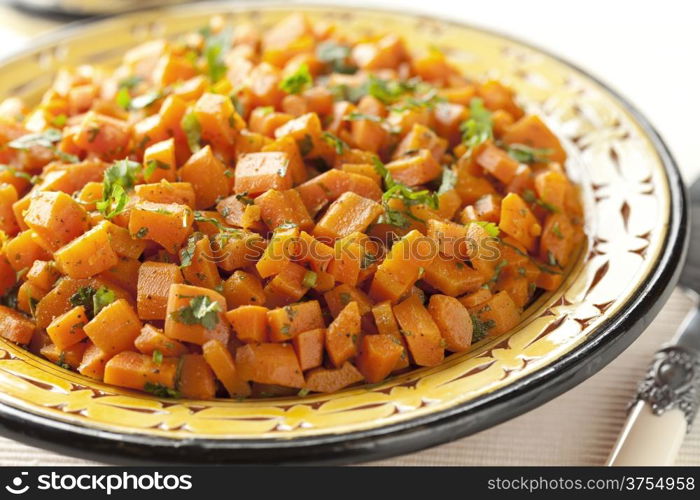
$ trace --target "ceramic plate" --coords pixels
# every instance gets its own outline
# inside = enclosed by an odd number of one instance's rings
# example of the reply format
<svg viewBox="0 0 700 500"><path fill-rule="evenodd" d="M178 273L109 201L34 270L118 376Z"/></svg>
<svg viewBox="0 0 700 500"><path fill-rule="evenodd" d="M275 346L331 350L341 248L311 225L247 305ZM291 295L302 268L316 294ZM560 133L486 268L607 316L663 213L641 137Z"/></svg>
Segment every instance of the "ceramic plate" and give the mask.
<svg viewBox="0 0 700 500"><path fill-rule="evenodd" d="M536 300L513 331L480 344L471 352L449 356L441 366L416 370L376 385L350 388L333 394L258 400L166 400L109 386L68 371L0 339L0 430L10 437L70 454L112 462L275 463L341 463L380 458L424 448L479 431L540 405L595 373L633 341L654 317L675 284L684 255L687 236L687 199L674 161L654 129L629 103L600 82L565 61L507 37L448 21L409 14L342 7L258 6L236 2L201 4L140 12L69 28L36 42L32 48L1 63L0 97L19 95L34 103L60 66L82 64L114 65L127 48L153 37L172 37L203 26L212 14L223 14L232 22L247 20L266 28L293 11L305 10L311 19L336 22L344 32L369 33L379 30L401 34L415 51L435 44L469 75L498 78L513 87L529 112L539 113L562 139L569 155L567 171L581 186L586 208L587 240L562 287Z"/></svg>

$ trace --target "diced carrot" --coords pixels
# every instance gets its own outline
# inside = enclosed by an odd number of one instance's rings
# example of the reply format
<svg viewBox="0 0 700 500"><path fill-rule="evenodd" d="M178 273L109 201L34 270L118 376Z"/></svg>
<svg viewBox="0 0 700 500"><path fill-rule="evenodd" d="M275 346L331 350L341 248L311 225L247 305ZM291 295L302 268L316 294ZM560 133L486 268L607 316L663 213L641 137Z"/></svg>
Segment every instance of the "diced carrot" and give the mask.
<svg viewBox="0 0 700 500"><path fill-rule="evenodd" d="M111 245L114 251L117 255L135 259L139 258L147 246L147 242L142 239L132 237L128 229L109 222L107 222L109 236Z"/></svg>
<svg viewBox="0 0 700 500"><path fill-rule="evenodd" d="M357 302L361 316L371 312L372 300L363 291L359 289L346 284L342 284L323 294L327 306L331 314L335 319L345 307L352 302Z"/></svg>
<svg viewBox="0 0 700 500"><path fill-rule="evenodd" d="M306 382L305 387L309 390L315 392L329 393L337 391L343 388L362 381L363 376L352 363L346 362L340 368L330 369L321 367L310 370L306 376Z"/></svg>
<svg viewBox="0 0 700 500"><path fill-rule="evenodd" d="M238 376L234 360L230 352L225 345L217 340L210 340L202 346L203 355L205 360L209 365L218 379L219 379L231 397L244 397L249 396L251 392L249 384Z"/></svg>
<svg viewBox="0 0 700 500"><path fill-rule="evenodd" d="M182 284L172 284L169 291L164 330L165 335L178 340L202 345L210 339L218 339L223 343L227 344L229 339L229 328L224 316L226 308L226 302L223 296L211 289ZM201 313L198 319L192 309L198 302L204 304L209 303L207 313ZM208 320L204 321L205 316Z"/></svg>
<svg viewBox="0 0 700 500"><path fill-rule="evenodd" d="M77 306L53 320L46 330L52 342L56 345L58 349L63 350L80 341L86 337L83 327L87 324L88 320L86 312L83 306Z"/></svg>
<svg viewBox="0 0 700 500"><path fill-rule="evenodd" d="M377 330L379 334L392 336L394 341L402 347L400 356L392 370L393 371L404 369L409 366L409 359L407 353L406 345L395 318L390 302L386 301L375 305L372 309L372 313Z"/></svg>
<svg viewBox="0 0 700 500"><path fill-rule="evenodd" d="M488 143L479 149L476 159L478 164L500 181L506 184L510 183L515 176L519 165L518 161L514 159L504 150L490 143Z"/></svg>
<svg viewBox="0 0 700 500"><path fill-rule="evenodd" d="M175 357L187 353L188 351L185 345L174 339L172 339L164 335L162 330L150 324L145 324L141 330L139 335L134 342L135 347L143 354L152 355L155 351L159 351L164 357Z"/></svg>
<svg viewBox="0 0 700 500"><path fill-rule="evenodd" d="M263 343L259 344L248 344L236 350L236 357L235 361L238 372L241 379L266 384L273 384L288 387L302 388L304 384L304 378L295 351L291 344L283 343Z"/></svg>
<svg viewBox="0 0 700 500"><path fill-rule="evenodd" d="M334 366L339 367L346 361L353 357L357 354L357 348L361 331L361 322L360 311L357 302L350 302L337 316L328 328L325 340L325 346L329 357Z"/></svg>
<svg viewBox="0 0 700 500"><path fill-rule="evenodd" d="M526 115L508 128L502 139L506 143L510 145L515 144L520 144L535 148L551 150L547 156L550 160L562 163L566 160L566 154L559 140L537 115Z"/></svg>
<svg viewBox="0 0 700 500"><path fill-rule="evenodd" d="M164 320L166 316L166 310L169 292L171 285L183 283L182 273L177 265L168 263L146 261L139 267L138 278L137 306L139 318L146 320L159 319Z"/></svg>
<svg viewBox="0 0 700 500"><path fill-rule="evenodd" d="M82 342L70 346L62 350L58 348L55 344L48 344L40 349L40 354L54 363L58 364L62 367L68 367L72 369L78 368L89 344Z"/></svg>
<svg viewBox="0 0 700 500"><path fill-rule="evenodd" d="M334 248L316 239L306 232L302 231L299 235L298 246L298 252L297 257L300 261L308 263L312 269L318 273L326 270L333 259L335 254Z"/></svg>
<svg viewBox="0 0 700 500"><path fill-rule="evenodd" d="M311 330L308 330L300 333L293 338L292 343L296 352L299 361L300 367L303 371L322 365L326 331L325 327Z"/></svg>
<svg viewBox="0 0 700 500"><path fill-rule="evenodd" d="M473 328L471 318L468 311L456 298L444 295L436 294L430 297L428 310L438 327L446 345L446 349L453 352L459 352L468 350L471 345Z"/></svg>
<svg viewBox="0 0 700 500"><path fill-rule="evenodd" d="M238 339L245 343L258 342L264 342L268 340L268 328L267 313L270 311L265 307L257 305L242 305L225 313L225 316L230 323Z"/></svg>
<svg viewBox="0 0 700 500"><path fill-rule="evenodd" d="M486 281L486 278L478 271L470 267L464 261L457 259L438 255L431 263L424 268L424 273L421 278L427 283L441 292L450 296L456 296L475 291Z"/></svg>
<svg viewBox="0 0 700 500"><path fill-rule="evenodd" d="M489 336L495 336L506 332L515 326L520 320L520 310L506 291L500 291L494 295L487 301L471 309L470 313L476 317Z"/></svg>
<svg viewBox="0 0 700 500"><path fill-rule="evenodd" d="M446 140L439 136L429 128L421 124L416 123L409 133L404 137L393 154L393 158L397 159L409 154L418 150L426 149L430 151L435 161L440 162L446 150L448 144Z"/></svg>
<svg viewBox="0 0 700 500"><path fill-rule="evenodd" d="M214 205L219 198L229 194L229 188L228 179L226 175L226 168L222 162L213 154L211 147L206 146L191 156L178 172L179 176L182 180L191 184L194 190L196 200L195 204L197 209L205 209Z"/></svg>
<svg viewBox="0 0 700 500"><path fill-rule="evenodd" d="M279 152L286 153L289 158L289 168L292 178L294 184L299 184L307 180L308 174L296 141L290 136L285 136L263 146L260 151L265 152Z"/></svg>
<svg viewBox="0 0 700 500"><path fill-rule="evenodd" d="M79 127L72 139L76 146L88 152L97 154L107 158L115 159L124 157L128 146L131 132L127 123L121 120L108 116L90 111L84 115Z"/></svg>
<svg viewBox="0 0 700 500"><path fill-rule="evenodd" d="M4 244L3 251L10 265L15 271L19 271L23 269L28 268L37 260L51 260L51 255L47 251L36 243L32 237L34 231L28 230L18 234L18 235Z"/></svg>
<svg viewBox="0 0 700 500"><path fill-rule="evenodd" d="M106 362L104 370L104 383L140 390L148 389L151 385L174 389L177 369L177 358L163 358L160 363L156 363L151 356L131 351L124 351L117 354Z"/></svg>
<svg viewBox="0 0 700 500"><path fill-rule="evenodd" d="M293 256L298 254L298 243L299 231L296 226L290 227L283 226L279 228L274 233L262 257L256 262L256 268L262 278L266 278L280 272L287 264Z"/></svg>
<svg viewBox="0 0 700 500"><path fill-rule="evenodd" d="M224 281L223 288L223 294L227 301L228 309L232 309L244 305L262 305L265 301L265 296L262 285L259 278L252 274L241 270L236 270L229 278Z"/></svg>
<svg viewBox="0 0 700 500"><path fill-rule="evenodd" d="M267 319L270 330L270 339L274 342L283 342L291 340L297 335L305 331L322 328L325 328L325 324L322 314L319 302L315 300L312 300L282 307L271 310L267 313Z"/></svg>
<svg viewBox="0 0 700 500"><path fill-rule="evenodd" d="M65 274L73 278L85 278L93 276L114 266L118 263L118 257L111 246L108 223L102 222L54 253L54 258L58 269Z"/></svg>
<svg viewBox="0 0 700 500"><path fill-rule="evenodd" d="M91 320L83 328L85 333L95 345L107 354L115 354L125 350L134 350L134 342L140 332L142 325L136 313L126 300L120 299L106 306Z"/></svg>
<svg viewBox="0 0 700 500"><path fill-rule="evenodd" d="M279 307L300 300L308 291L310 287L305 281L306 276L309 271L305 268L293 262L288 262L282 270L270 280L264 289L266 300L266 304L271 307Z"/></svg>
<svg viewBox="0 0 700 500"><path fill-rule="evenodd" d="M518 195L514 193L509 193L503 200L501 204L501 214L499 226L502 230L510 235L521 243L531 252L535 249L536 239L541 233L542 229L536 217L533 215L525 201Z"/></svg>
<svg viewBox="0 0 700 500"><path fill-rule="evenodd" d="M53 261L49 261L35 260L32 266L27 273L26 278L27 280L36 286L47 291L50 290L56 281L61 275L59 271L57 270Z"/></svg>
<svg viewBox="0 0 700 500"><path fill-rule="evenodd" d="M84 352L79 365L77 368L78 372L93 379L102 380L104 376L105 366L110 357L104 352L92 343L89 342Z"/></svg>
<svg viewBox="0 0 700 500"><path fill-rule="evenodd" d="M360 343L357 359L357 367L363 375L365 380L370 383L376 383L386 378L394 369L397 363L400 359L404 349L402 343L390 335L375 334L377 335L364 335Z"/></svg>
<svg viewBox="0 0 700 500"><path fill-rule="evenodd" d="M314 215L327 204L335 200L346 192L352 192L370 200L377 201L381 200L382 190L373 180L366 176L335 169L331 169L296 187L310 215Z"/></svg>
<svg viewBox="0 0 700 500"><path fill-rule="evenodd" d="M33 322L20 313L8 307L0 305L0 336L6 339L19 344L28 344L30 341L35 330L35 326Z"/></svg>
<svg viewBox="0 0 700 500"><path fill-rule="evenodd" d="M430 150L426 149L422 149L414 154L404 156L387 164L386 168L392 175L395 180L409 186L415 186L424 184L438 177L442 171L440 164L434 158Z"/></svg>
<svg viewBox="0 0 700 500"><path fill-rule="evenodd" d="M4 296L12 287L16 284L17 276L15 271L10 264L7 258L4 254L0 253L0 295Z"/></svg>
<svg viewBox="0 0 700 500"><path fill-rule="evenodd" d="M214 240L219 246L219 250L215 251L214 256L218 266L225 271L231 271L242 268L249 267L254 263L258 264L266 248L266 241L258 234L246 231L223 233L217 234ZM282 258L279 262L286 262Z"/></svg>
<svg viewBox="0 0 700 500"><path fill-rule="evenodd" d="M516 118L520 118L524 113L514 101L514 94L511 89L506 87L496 80L490 80L477 86L477 93L483 100L486 107L493 111L500 110L504 110Z"/></svg>
<svg viewBox="0 0 700 500"><path fill-rule="evenodd" d="M148 202L139 202L131 208L129 223L129 230L132 235L140 236L144 239L154 241L162 246L171 253L176 253L185 241L191 232L194 215L192 210L185 205L173 204L164 204Z"/></svg>
<svg viewBox="0 0 700 500"><path fill-rule="evenodd" d="M195 192L193 186L188 182L174 182L163 181L151 184L140 184L135 187L135 195L142 200L156 203L167 204L173 203L187 206L191 208L195 208Z"/></svg>
<svg viewBox="0 0 700 500"><path fill-rule="evenodd" d="M48 292L44 289L40 288L28 281L22 283L17 291L17 308L27 314L31 315L37 304Z"/></svg>
<svg viewBox="0 0 700 500"><path fill-rule="evenodd" d="M20 230L13 209L13 204L18 201L18 194L14 185L0 182L0 228L5 234L13 236Z"/></svg>
<svg viewBox="0 0 700 500"><path fill-rule="evenodd" d="M228 96L211 93L205 93L194 103L193 112L200 125L202 138L216 148L222 150L232 149L239 129L244 128L244 124L234 109L232 101Z"/></svg>
<svg viewBox="0 0 700 500"><path fill-rule="evenodd" d="M156 143L146 148L143 159L144 169L144 179L148 182L155 183L163 179L167 181L175 181L176 177L176 169L175 142L173 138Z"/></svg>
<svg viewBox="0 0 700 500"><path fill-rule="evenodd" d="M301 230L309 231L314 227L314 223L302 201L298 192L292 189L284 191L278 191L274 189L270 189L255 199L255 205L260 207L260 213L262 221L272 230L284 224L294 224Z"/></svg>
<svg viewBox="0 0 700 500"><path fill-rule="evenodd" d="M177 388L183 397L191 399L211 399L215 396L216 390L215 378L211 368L202 355L198 354L186 354L180 358L181 360L180 378L177 384Z"/></svg>
<svg viewBox="0 0 700 500"><path fill-rule="evenodd" d="M134 297L137 293L138 275L141 264L139 260L122 256L118 256L118 262L112 267L104 271L98 275L101 279L115 284L124 289L129 291Z"/></svg>
<svg viewBox="0 0 700 500"><path fill-rule="evenodd" d="M188 265L182 265L182 274L185 280L192 285L202 287L214 289L221 284L221 280L215 260L215 253L212 249L209 239L205 237L198 240L194 246L194 251L190 258ZM185 250L181 251L181 258Z"/></svg>
<svg viewBox="0 0 700 500"><path fill-rule="evenodd" d="M261 152L248 154L241 157L236 165L234 190L237 194L245 193L251 195L257 195L270 189L285 190L291 189L293 182L291 172L289 168L290 158L288 154L283 152Z"/></svg>
<svg viewBox="0 0 700 500"><path fill-rule="evenodd" d="M383 213L383 208L379 203L351 192L344 193L332 203L324 215L318 222L313 231L314 236L320 239L325 238L332 240L346 236L352 233L365 231L369 225Z"/></svg>
<svg viewBox="0 0 700 500"><path fill-rule="evenodd" d="M219 201L217 205L217 210L224 219L225 223L231 226L260 231L265 227L261 224L262 212L258 205L254 205L252 200L242 195L233 195Z"/></svg>
<svg viewBox="0 0 700 500"><path fill-rule="evenodd" d="M422 366L434 366L443 361L444 353L440 331L428 311L416 295L411 295L401 303L393 307L394 314L400 326L403 335L415 364Z"/></svg>

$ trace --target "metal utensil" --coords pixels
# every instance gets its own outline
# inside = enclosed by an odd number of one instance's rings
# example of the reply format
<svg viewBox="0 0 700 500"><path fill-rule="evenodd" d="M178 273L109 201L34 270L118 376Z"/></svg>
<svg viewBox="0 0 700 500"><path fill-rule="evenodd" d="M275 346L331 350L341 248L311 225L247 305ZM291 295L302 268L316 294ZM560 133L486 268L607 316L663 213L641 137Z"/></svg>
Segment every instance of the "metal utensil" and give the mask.
<svg viewBox="0 0 700 500"><path fill-rule="evenodd" d="M672 465L682 444L684 436L691 425L700 405L700 309L698 301L700 294L700 178L690 187L691 211L691 225L688 257L680 279L680 285L696 299L696 306L688 315L669 344L657 352L630 408L626 423L608 460L607 465L619 466Z"/></svg>

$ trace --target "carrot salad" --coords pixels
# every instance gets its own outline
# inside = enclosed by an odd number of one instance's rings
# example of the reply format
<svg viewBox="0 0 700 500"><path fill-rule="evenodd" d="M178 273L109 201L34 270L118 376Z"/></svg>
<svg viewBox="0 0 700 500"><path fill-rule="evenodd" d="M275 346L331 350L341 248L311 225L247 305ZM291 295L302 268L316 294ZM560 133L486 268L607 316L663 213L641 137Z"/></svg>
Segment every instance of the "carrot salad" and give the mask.
<svg viewBox="0 0 700 500"><path fill-rule="evenodd" d="M461 74L438 48L411 54L404 40L392 34L354 38L325 23L312 23L299 13L264 31L247 24L229 26L216 17L206 27L175 40L151 40L127 52L117 69L85 66L60 70L37 106L29 107L14 96L0 103L0 335L63 367L104 382L165 397L193 398L282 396L333 391L358 383L376 383L411 368L440 365L446 354L465 351L483 338L497 336L518 325L522 312L539 292L557 288L584 235L582 209L577 190L564 171L566 153L557 137L538 116L523 112L511 89L498 81L472 79Z"/></svg>

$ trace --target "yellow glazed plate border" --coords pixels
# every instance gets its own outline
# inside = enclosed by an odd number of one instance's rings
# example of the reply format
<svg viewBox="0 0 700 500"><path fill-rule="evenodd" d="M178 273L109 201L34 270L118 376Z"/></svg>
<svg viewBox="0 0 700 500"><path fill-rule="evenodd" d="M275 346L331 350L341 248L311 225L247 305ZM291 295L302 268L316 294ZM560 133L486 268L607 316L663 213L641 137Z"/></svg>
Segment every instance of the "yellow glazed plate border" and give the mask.
<svg viewBox="0 0 700 500"><path fill-rule="evenodd" d="M66 371L4 340L0 341L0 424L5 433L77 454L139 456L144 459L188 461L288 461L300 456L307 461L331 456L340 461L388 455L442 442L490 426L546 401L601 368L635 338L654 315L675 282L686 244L686 197L672 158L652 128L632 107L590 76L557 58L506 37L446 21L415 15L345 7L252 5L237 3L200 4L139 12L71 28L36 43L35 47L1 64L0 96L21 95L34 100L49 85L52 74L62 65L86 63L111 66L127 48L154 36L173 36L203 26L210 15L222 13L232 21L245 20L267 27L290 12L303 10L313 19L336 22L344 32L370 33L378 29L403 35L414 50L436 45L471 76L499 78L515 88L528 110L541 114L563 139L570 158L566 168L581 186L586 208L587 242L560 289L537 300L514 331L483 343L471 352L449 357L441 366L413 371L377 385L352 388L330 395L243 401L222 400L208 401L165 400L112 387Z"/></svg>

